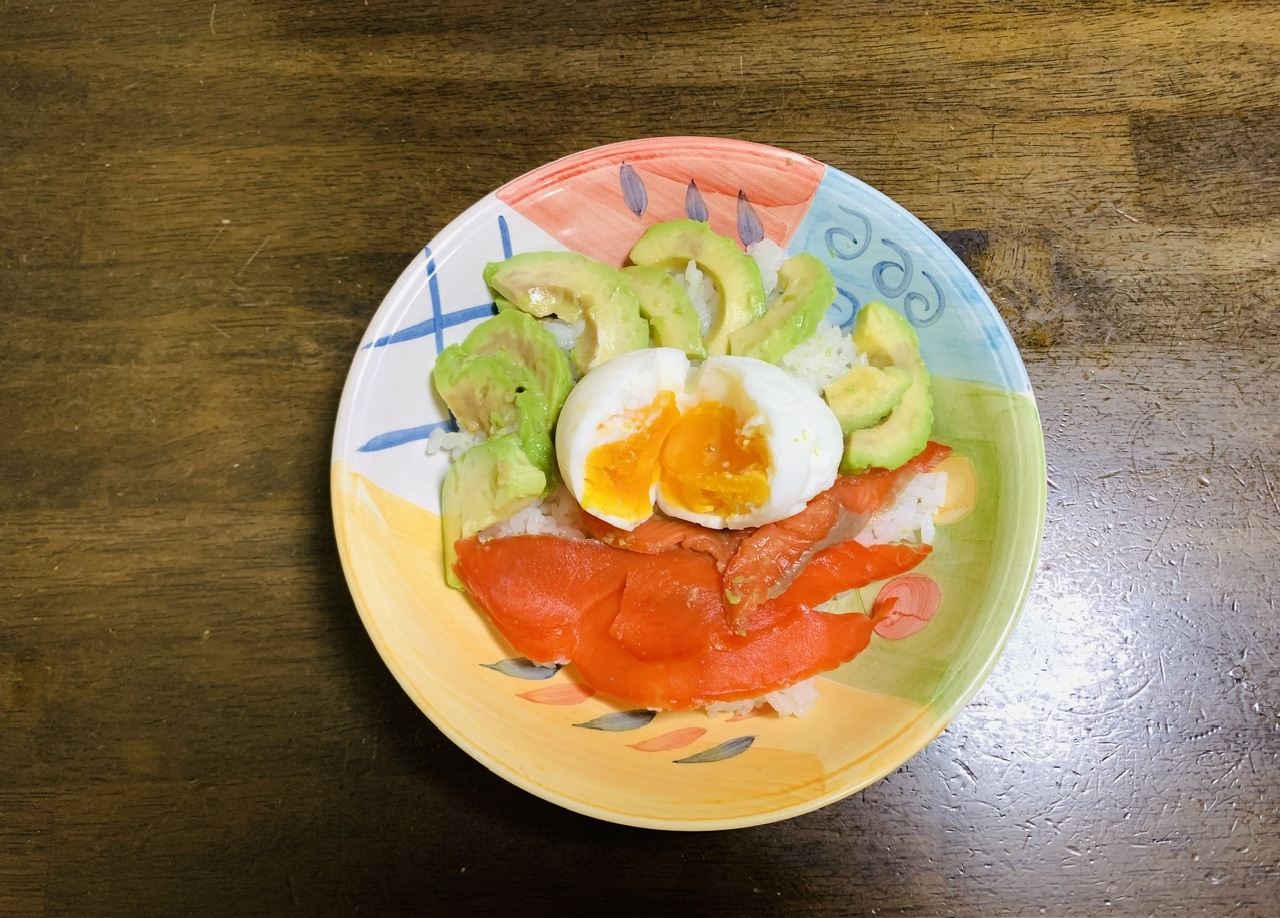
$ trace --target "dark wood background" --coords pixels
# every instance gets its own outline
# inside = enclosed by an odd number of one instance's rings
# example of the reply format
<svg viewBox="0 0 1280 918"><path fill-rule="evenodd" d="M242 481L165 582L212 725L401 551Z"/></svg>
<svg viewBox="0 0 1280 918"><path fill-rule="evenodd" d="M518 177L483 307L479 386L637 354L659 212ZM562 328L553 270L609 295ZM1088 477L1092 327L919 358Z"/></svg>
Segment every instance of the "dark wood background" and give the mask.
<svg viewBox="0 0 1280 918"><path fill-rule="evenodd" d="M122 0L114 3L0 0L0 915L361 914L1260 915L1280 914L1280 552L1280 9L1272 2L863 2L448 3ZM1050 466L1046 546L1025 617L990 682L938 740L884 781L841 803L789 822L736 832L686 835L623 828L567 813L502 782L449 743L403 695L370 645L347 593L331 533L326 466L346 367L381 297L421 245L475 199L524 171L572 151L619 139L684 132L768 142L817 157L882 189L943 235L987 286L1020 345L1039 398Z"/></svg>

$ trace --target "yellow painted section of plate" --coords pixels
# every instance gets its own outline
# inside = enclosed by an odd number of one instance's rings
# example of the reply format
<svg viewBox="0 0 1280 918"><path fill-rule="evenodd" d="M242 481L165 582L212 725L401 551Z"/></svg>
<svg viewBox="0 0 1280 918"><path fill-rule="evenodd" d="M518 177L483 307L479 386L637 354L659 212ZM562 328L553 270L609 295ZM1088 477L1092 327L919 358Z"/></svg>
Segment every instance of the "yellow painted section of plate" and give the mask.
<svg viewBox="0 0 1280 918"><path fill-rule="evenodd" d="M919 704L820 679L821 697L809 715L799 718L766 714L737 719L696 712L663 712L641 728L613 733L574 726L631 706L601 694L572 705L535 703L520 694L580 681L571 665L544 682L519 679L484 667L515 655L465 595L444 585L439 517L371 483L340 460L332 466L331 481L338 545L359 613L381 656L410 697L450 739L498 774L535 794L573 810L627 824L674 829L724 829L769 822L815 809L873 783L931 740L940 727L935 713ZM753 737L746 751L717 761L681 765L677 760L746 737ZM675 734L694 738L678 748L645 753L632 746Z"/></svg>

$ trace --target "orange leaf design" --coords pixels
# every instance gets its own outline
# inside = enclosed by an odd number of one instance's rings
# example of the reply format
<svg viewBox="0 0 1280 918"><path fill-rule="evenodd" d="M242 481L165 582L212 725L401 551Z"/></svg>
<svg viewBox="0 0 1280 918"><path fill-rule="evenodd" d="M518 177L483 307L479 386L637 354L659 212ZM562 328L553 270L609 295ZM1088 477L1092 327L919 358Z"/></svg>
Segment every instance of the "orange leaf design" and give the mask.
<svg viewBox="0 0 1280 918"><path fill-rule="evenodd" d="M752 239L757 231L784 247L803 221L827 168L817 161L774 148L710 138L646 138L583 151L544 166L497 190L497 197L571 249L616 266L626 263L631 248L646 224L688 216L687 199L690 180L694 180L713 231L734 238L739 230L739 193L745 191L749 202Z"/></svg>
<svg viewBox="0 0 1280 918"><path fill-rule="evenodd" d="M892 640L905 638L921 630L935 615L941 603L941 591L936 581L925 575L912 573L899 576L892 579L882 587L873 603L871 616L875 623L875 632L882 637Z"/></svg>
<svg viewBox="0 0 1280 918"><path fill-rule="evenodd" d="M630 745L631 748L644 752L666 751L683 747L695 741L707 732L706 728L698 727L686 727L663 734L659 736Z"/></svg>
<svg viewBox="0 0 1280 918"><path fill-rule="evenodd" d="M586 685L575 683L566 683L542 687L518 694L521 698L535 703L553 705L575 705L580 703L595 694L595 690Z"/></svg>

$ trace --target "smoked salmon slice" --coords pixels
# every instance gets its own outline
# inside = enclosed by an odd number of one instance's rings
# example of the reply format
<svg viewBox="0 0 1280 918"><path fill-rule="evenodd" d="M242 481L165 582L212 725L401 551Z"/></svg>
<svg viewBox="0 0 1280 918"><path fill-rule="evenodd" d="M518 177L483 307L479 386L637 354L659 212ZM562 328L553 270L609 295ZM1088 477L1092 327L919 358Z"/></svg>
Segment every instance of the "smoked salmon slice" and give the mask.
<svg viewBox="0 0 1280 918"><path fill-rule="evenodd" d="M613 611L604 602L588 615L587 627L599 638L582 640L573 662L589 685L645 707L676 710L695 709L711 703L751 699L794 684L847 662L868 646L874 625L869 618L862 615L836 615L814 612L801 615L782 628L771 630L733 649L710 650L700 656L675 660L639 660L618 641L606 639L600 629Z"/></svg>
<svg viewBox="0 0 1280 918"><path fill-rule="evenodd" d="M915 474L933 467L951 452L947 447L933 443L901 469L843 477L793 517L749 532L721 532L656 516L629 533L589 516L583 521L595 539L572 539L549 535L520 535L480 542L477 536L458 541L455 571L479 607L517 652L540 664L572 660L588 685L641 706L668 709L692 709L714 702L754 699L850 661L867 646L877 621L864 614L828 614L816 608L841 593L908 572L930 554L929 545L894 544L867 546L843 537L845 527L860 527ZM738 602L726 602L726 593L740 593Z"/></svg>
<svg viewBox="0 0 1280 918"><path fill-rule="evenodd" d="M455 568L472 597L512 646L535 663L565 662L575 653L580 623L586 609L600 600L620 594L627 572L626 553L598 542L541 535L519 535L480 542L476 536L456 542L458 558Z"/></svg>
<svg viewBox="0 0 1280 918"><path fill-rule="evenodd" d="M720 600L721 580L713 559L707 555L679 549L637 560L630 565L622 592L617 614L609 626L609 635L634 657L643 661L681 660L701 656L723 642L724 612Z"/></svg>
<svg viewBox="0 0 1280 918"><path fill-rule="evenodd" d="M851 513L869 516L892 501L914 475L930 471L948 457L952 452L951 448L930 440L923 450L896 470L872 469L860 474L838 477L833 488L842 506Z"/></svg>
<svg viewBox="0 0 1280 918"><path fill-rule="evenodd" d="M752 699L841 665L866 647L875 624L861 614L831 615L812 608L842 591L903 571L928 553L899 546L857 546L855 563L836 552L806 579L809 566L780 598L759 604L741 634L730 629L722 595L723 583L712 556L680 548L651 556L595 542L547 535L520 535L481 543L474 537L458 542L457 573L480 607L516 651L536 662L573 661L589 686L636 704L665 709L693 709L712 702Z"/></svg>
<svg viewBox="0 0 1280 918"><path fill-rule="evenodd" d="M741 632L757 607L766 599L773 586L782 581L807 552L830 532L839 518L840 503L831 489L816 496L799 513L780 521L757 528L746 537L724 569L724 594L729 610L729 628Z"/></svg>
<svg viewBox="0 0 1280 918"><path fill-rule="evenodd" d="M816 547L839 533L852 539L875 513L893 501L914 475L930 470L950 454L950 448L930 441L922 451L897 470L873 469L859 475L839 476L831 488L813 498L803 510L789 518L762 526L748 534L724 568L725 596L729 611L731 629L741 630L759 604L763 602L798 569Z"/></svg>
<svg viewBox="0 0 1280 918"><path fill-rule="evenodd" d="M672 519L655 515L644 521L631 531L624 530L594 516L583 512L583 526L592 536L609 545L645 554L657 554L677 546L705 553L713 557L721 570L735 552L747 533L743 531L712 530L692 522Z"/></svg>
<svg viewBox="0 0 1280 918"><path fill-rule="evenodd" d="M929 555L932 549L931 545L886 544L869 546L850 540L826 548L816 553L778 599L779 604L814 608L830 600L840 593L901 574L915 567Z"/></svg>

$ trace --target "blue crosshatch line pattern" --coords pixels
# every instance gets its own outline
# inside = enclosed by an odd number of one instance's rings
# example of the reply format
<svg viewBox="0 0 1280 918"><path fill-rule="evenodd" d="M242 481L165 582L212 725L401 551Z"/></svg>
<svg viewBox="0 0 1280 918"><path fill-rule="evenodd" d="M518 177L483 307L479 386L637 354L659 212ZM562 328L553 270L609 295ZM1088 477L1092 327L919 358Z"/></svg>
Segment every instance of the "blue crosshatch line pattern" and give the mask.
<svg viewBox="0 0 1280 918"><path fill-rule="evenodd" d="M434 258L427 247L423 252L427 260L428 289L432 308L432 317L377 339L369 344L364 345L364 349L381 347L430 335L434 337L437 354L444 349L443 334L444 329L496 314L496 306L492 301L486 304L445 312L443 308Z"/></svg>
<svg viewBox="0 0 1280 918"><path fill-rule="evenodd" d="M429 336L433 337L437 356L444 348L443 333L445 329L495 315L498 311L494 302L446 311L441 296L435 259L430 247L423 247L432 314L430 318L376 339L361 349L379 348ZM427 438L436 428L452 432L458 429L453 417L443 421L386 432L373 437L357 449L358 452L376 452ZM510 258L513 253L510 229L504 216L499 215L497 221L498 234L504 258Z"/></svg>
<svg viewBox="0 0 1280 918"><path fill-rule="evenodd" d="M498 215L498 225L504 259L512 257L513 252L509 228L506 220L504 216Z"/></svg>
<svg viewBox="0 0 1280 918"><path fill-rule="evenodd" d="M443 429L450 432L457 431L456 423L452 419L415 427L391 431L375 436L357 449L358 452L374 452L382 450L427 438L435 429Z"/></svg>
<svg viewBox="0 0 1280 918"><path fill-rule="evenodd" d="M435 341L435 348L437 355L443 350L444 346L443 338L444 322L437 269L433 256L429 247L424 247L424 253L432 311L435 322L433 330Z"/></svg>
<svg viewBox="0 0 1280 918"><path fill-rule="evenodd" d="M385 346L440 333L446 328L466 323L476 319L486 318L496 314L496 306L492 303L482 305L442 314L439 318L435 317L397 331L365 345L365 349ZM437 353L443 348L442 341L437 337Z"/></svg>

